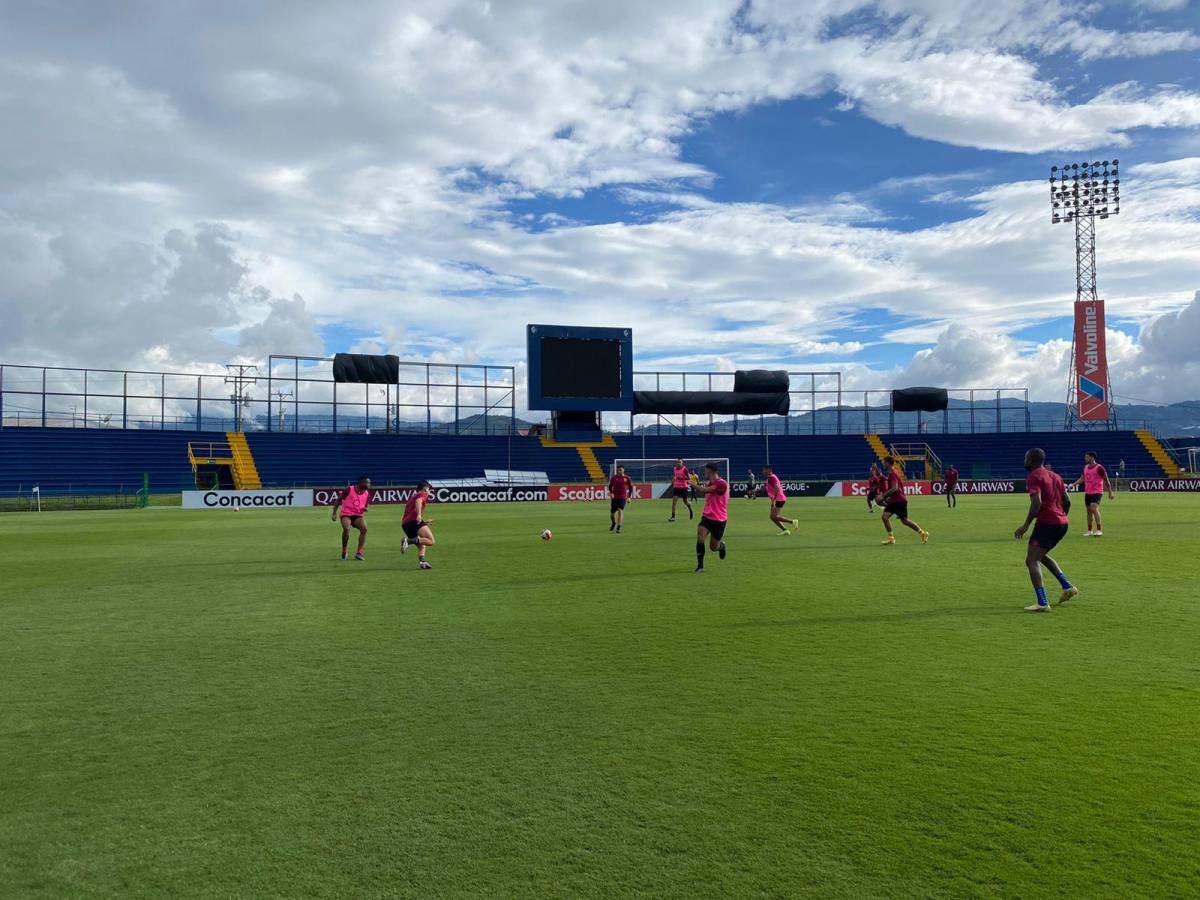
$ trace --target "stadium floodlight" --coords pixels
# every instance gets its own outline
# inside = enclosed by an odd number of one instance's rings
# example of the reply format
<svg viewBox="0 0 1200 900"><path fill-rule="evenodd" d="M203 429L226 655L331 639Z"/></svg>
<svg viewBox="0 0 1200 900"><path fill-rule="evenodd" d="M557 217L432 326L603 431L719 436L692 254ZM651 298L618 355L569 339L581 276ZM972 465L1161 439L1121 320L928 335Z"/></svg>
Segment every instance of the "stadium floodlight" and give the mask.
<svg viewBox="0 0 1200 900"><path fill-rule="evenodd" d="M1076 282L1075 319L1067 411L1067 427L1072 429L1078 422L1113 425L1115 421L1106 357L1103 302L1098 296L1096 278L1095 220L1117 215L1120 210L1119 159L1094 161L1051 166L1049 181L1052 223L1074 222L1076 238Z"/></svg>

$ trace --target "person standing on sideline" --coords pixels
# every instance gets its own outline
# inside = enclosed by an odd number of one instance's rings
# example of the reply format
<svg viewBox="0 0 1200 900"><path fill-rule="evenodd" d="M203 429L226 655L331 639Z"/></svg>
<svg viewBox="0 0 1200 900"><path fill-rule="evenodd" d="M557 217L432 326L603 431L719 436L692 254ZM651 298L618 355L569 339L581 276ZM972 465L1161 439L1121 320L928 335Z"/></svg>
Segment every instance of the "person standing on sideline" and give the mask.
<svg viewBox="0 0 1200 900"><path fill-rule="evenodd" d="M349 486L341 491L332 509L331 520L339 520L339 510L342 529L342 543L341 558L344 562L347 558L350 531L352 527L358 530L359 534L355 559L359 561L365 560L364 548L368 529L365 519L365 513L370 502L370 491L371 481L368 476L362 474L355 485Z"/></svg>
<svg viewBox="0 0 1200 900"><path fill-rule="evenodd" d="M1085 454L1085 464L1081 475L1072 483L1072 487L1083 485L1087 512L1087 530L1084 537L1103 536L1100 509L1100 504L1106 489L1110 500L1115 500L1113 487L1104 466L1098 463L1096 453L1091 450Z"/></svg>
<svg viewBox="0 0 1200 900"><path fill-rule="evenodd" d="M1050 607L1046 596L1041 569L1043 565L1059 581L1062 591L1059 602L1064 603L1079 595L1079 590L1071 584L1058 564L1049 554L1067 534L1069 525L1065 504L1066 488L1061 477L1044 466L1045 454L1039 447L1027 451L1024 462L1028 475L1026 481L1031 503L1025 521L1013 534L1020 541L1032 523L1036 523L1028 544L1026 563L1036 599L1035 604L1025 607L1027 612L1050 612Z"/></svg>
<svg viewBox="0 0 1200 900"><path fill-rule="evenodd" d="M755 499L758 493L758 487L755 473L753 469L749 469L747 475L747 484L746 495L749 500Z"/></svg>
<svg viewBox="0 0 1200 900"><path fill-rule="evenodd" d="M623 522L623 514L627 504L633 492L633 483L630 477L626 474L623 466L618 465L615 472L608 485L608 490L610 497L610 532L620 533Z"/></svg>

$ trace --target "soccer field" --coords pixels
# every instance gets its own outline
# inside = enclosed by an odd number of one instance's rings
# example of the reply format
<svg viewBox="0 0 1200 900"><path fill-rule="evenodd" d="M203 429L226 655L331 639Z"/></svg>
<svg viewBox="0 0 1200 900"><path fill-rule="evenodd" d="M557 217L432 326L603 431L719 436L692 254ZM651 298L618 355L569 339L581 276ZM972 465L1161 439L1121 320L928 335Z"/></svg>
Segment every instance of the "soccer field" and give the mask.
<svg viewBox="0 0 1200 900"><path fill-rule="evenodd" d="M772 533L765 501L731 501L730 556L696 577L692 523L666 524L666 501L631 503L625 534L608 533L606 503L436 506L432 573L398 553L400 507L373 508L366 563L338 561L339 531L326 510L195 513L171 510L2 515L0 529L0 897L185 896L622 897L1185 896L1200 885L1200 649L1198 497L1127 495L1105 505L1106 537L1082 539L1082 503L1056 556L1083 596L1045 617L1021 612L1033 598L1013 529L1023 520L1025 497L965 497L953 513L936 498L914 498L910 511L933 535L928 547L900 528L897 547L881 547L882 527L860 501L789 501L802 523L791 538Z"/></svg>

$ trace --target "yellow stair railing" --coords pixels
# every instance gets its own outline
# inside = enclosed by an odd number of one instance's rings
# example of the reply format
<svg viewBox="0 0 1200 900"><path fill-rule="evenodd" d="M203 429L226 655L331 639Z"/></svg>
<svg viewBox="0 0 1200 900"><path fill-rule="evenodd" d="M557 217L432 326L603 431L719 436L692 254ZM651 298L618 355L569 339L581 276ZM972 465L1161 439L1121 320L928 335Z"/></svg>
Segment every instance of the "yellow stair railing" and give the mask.
<svg viewBox="0 0 1200 900"><path fill-rule="evenodd" d="M237 488L242 490L261 489L262 485L254 460L244 433L240 432L228 432L227 436L232 452L232 463L233 479Z"/></svg>
<svg viewBox="0 0 1200 900"><path fill-rule="evenodd" d="M1139 440L1150 454L1170 478L1179 478L1182 473L1178 465L1170 456L1151 432L1144 430L1134 431Z"/></svg>

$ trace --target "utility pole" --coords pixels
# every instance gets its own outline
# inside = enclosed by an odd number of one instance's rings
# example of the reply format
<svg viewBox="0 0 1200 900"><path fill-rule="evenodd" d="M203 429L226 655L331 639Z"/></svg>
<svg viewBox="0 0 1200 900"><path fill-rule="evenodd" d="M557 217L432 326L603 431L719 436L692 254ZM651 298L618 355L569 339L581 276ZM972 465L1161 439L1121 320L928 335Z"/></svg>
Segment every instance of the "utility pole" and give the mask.
<svg viewBox="0 0 1200 900"><path fill-rule="evenodd" d="M226 364L227 374L223 382L232 385L230 399L234 412L234 431L240 432L244 430L243 423L243 416L244 410L248 409L253 399L248 388L258 382L257 374L258 366L247 364Z"/></svg>

